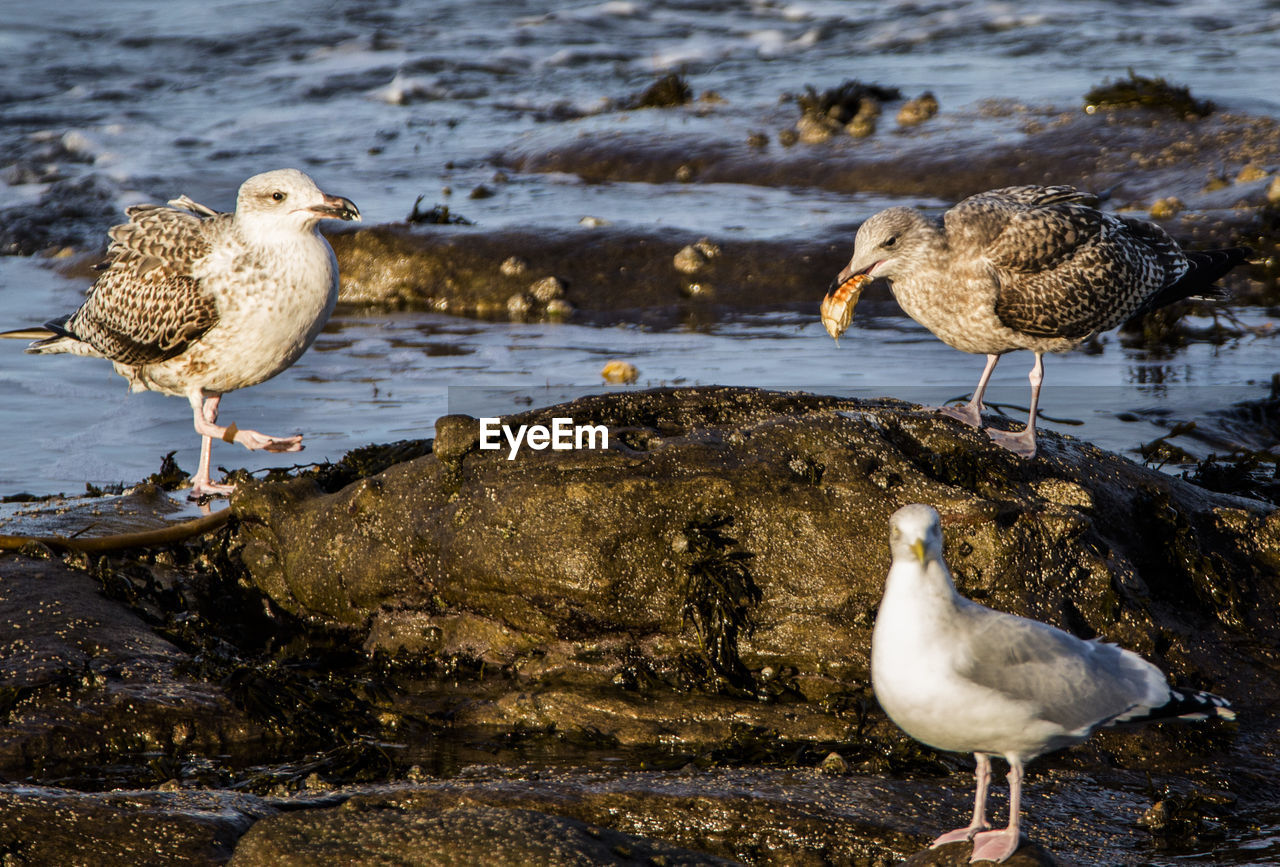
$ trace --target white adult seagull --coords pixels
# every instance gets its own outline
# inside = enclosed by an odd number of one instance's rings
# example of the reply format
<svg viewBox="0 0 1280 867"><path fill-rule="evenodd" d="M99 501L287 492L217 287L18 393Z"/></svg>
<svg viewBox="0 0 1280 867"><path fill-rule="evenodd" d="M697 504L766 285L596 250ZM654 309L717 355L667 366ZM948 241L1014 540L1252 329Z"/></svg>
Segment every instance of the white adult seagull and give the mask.
<svg viewBox="0 0 1280 867"><path fill-rule="evenodd" d="M972 860L1004 861L1017 850L1020 840L1020 800L1024 763L1046 752L1083 741L1098 727L1165 719L1235 718L1226 700L1210 693L1173 689L1158 668L1131 652L1097 640L1085 641L1049 625L987 608L958 595L944 559L939 513L927 505L915 504L900 508L890 519L890 544L893 560L873 631L871 670L875 695L890 718L912 737L940 750L976 753L977 788L971 824L941 835L931 845L973 840ZM1010 806L1008 827L991 832L985 812L991 756L1003 756L1009 763Z"/></svg>

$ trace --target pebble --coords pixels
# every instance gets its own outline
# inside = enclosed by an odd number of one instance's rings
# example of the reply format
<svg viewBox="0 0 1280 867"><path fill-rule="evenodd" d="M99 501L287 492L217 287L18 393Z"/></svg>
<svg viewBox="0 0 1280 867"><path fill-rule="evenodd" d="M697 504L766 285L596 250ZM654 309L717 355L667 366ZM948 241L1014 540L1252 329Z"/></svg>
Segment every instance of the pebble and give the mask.
<svg viewBox="0 0 1280 867"><path fill-rule="evenodd" d="M674 267L682 273L692 275L704 270L711 261L719 256L721 252L720 247L704 237L697 242L683 247L673 258Z"/></svg>
<svg viewBox="0 0 1280 867"><path fill-rule="evenodd" d="M515 293L507 300L507 308L508 314L512 320L522 320L526 317L533 306L533 302L530 296L525 293Z"/></svg>
<svg viewBox="0 0 1280 867"><path fill-rule="evenodd" d="M1152 206L1150 210L1150 214L1153 220L1166 220L1175 216L1185 208L1184 203L1177 197L1170 196L1157 200Z"/></svg>
<svg viewBox="0 0 1280 867"><path fill-rule="evenodd" d="M927 91L920 96L905 103L899 111L897 117L898 126L912 126L917 125L935 116L939 109L939 104L935 96L931 92Z"/></svg>
<svg viewBox="0 0 1280 867"><path fill-rule="evenodd" d="M529 267L529 263L525 259L515 256L511 256L504 260L500 266L500 271L502 275L509 277L518 277L524 275L527 271Z"/></svg>
<svg viewBox="0 0 1280 867"><path fill-rule="evenodd" d="M565 293L565 284L555 276L547 276L530 285L529 291L536 300L545 304L553 299L562 297Z"/></svg>

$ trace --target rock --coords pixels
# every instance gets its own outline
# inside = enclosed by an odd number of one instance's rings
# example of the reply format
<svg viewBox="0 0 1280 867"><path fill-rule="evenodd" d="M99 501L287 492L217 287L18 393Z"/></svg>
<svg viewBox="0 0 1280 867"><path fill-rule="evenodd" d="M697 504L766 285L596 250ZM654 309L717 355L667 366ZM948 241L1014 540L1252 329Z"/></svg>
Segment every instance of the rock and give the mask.
<svg viewBox="0 0 1280 867"><path fill-rule="evenodd" d="M255 796L225 792L120 791L104 793L87 793L26 785L0 785L0 842L6 864L43 864L70 867L116 864L124 865L223 864L230 857L238 839L256 820L274 813L274 809Z"/></svg>
<svg viewBox="0 0 1280 867"><path fill-rule="evenodd" d="M1235 179L1235 183L1249 183L1260 180L1267 177L1267 172L1255 163L1249 163L1241 168Z"/></svg>
<svg viewBox="0 0 1280 867"><path fill-rule="evenodd" d="M676 254L673 261L676 270L688 275L692 275L708 269L712 262L721 256L721 247L704 237L695 243L687 245Z"/></svg>
<svg viewBox="0 0 1280 867"><path fill-rule="evenodd" d="M554 298L546 303L544 311L547 318L551 320L561 320L566 319L572 316L576 310L575 306L571 302L564 298Z"/></svg>
<svg viewBox="0 0 1280 867"><path fill-rule="evenodd" d="M440 417L435 423L435 437L433 445L433 452L441 462L450 465L456 465L463 456L477 447L480 434L478 421L471 416L453 414Z"/></svg>
<svg viewBox="0 0 1280 867"><path fill-rule="evenodd" d="M172 643L155 634L139 616L105 595L95 578L54 561L40 561L18 556L0 556L0 712L0 767L9 779L57 762L65 779L99 775L98 764L146 753L192 751L208 754L237 752L264 739L267 734L234 705L221 687L184 673L191 658Z"/></svg>
<svg viewBox="0 0 1280 867"><path fill-rule="evenodd" d="M845 130L851 137L860 139L870 137L876 132L877 126L878 114L874 115L866 116L859 114L845 126Z"/></svg>
<svg viewBox="0 0 1280 867"><path fill-rule="evenodd" d="M516 256L510 256L503 260L500 266L500 272L503 276L512 277L519 277L524 275L528 271L529 265L526 259Z"/></svg>
<svg viewBox="0 0 1280 867"><path fill-rule="evenodd" d="M1185 219L1165 227L1181 242L1201 246L1227 245L1253 227L1263 191L1249 192L1248 207L1235 208L1242 191L1202 192L1201 177L1224 166L1280 164L1280 119L1219 112L1190 124L1140 112L1044 113L1017 106L1000 111L983 105L955 115L956 124L921 124L911 135L880 139L875 148L840 135L820 147L792 148L798 137L795 128L782 129L778 140L788 148L771 151L727 144L702 134L664 130L653 135L593 136L549 147L535 141L507 149L500 159L506 166L525 172L566 172L590 182L667 183L678 165L697 161L699 182L817 189L840 193L881 193L908 199L956 201L981 190L1020 184L1068 183L1096 192L1115 188L1116 205L1177 195L1201 220ZM829 116L815 112L815 123L822 127Z"/></svg>
<svg viewBox="0 0 1280 867"><path fill-rule="evenodd" d="M524 321L535 306L535 302L529 294L521 292L512 294L508 297L506 307L509 318L513 321Z"/></svg>
<svg viewBox="0 0 1280 867"><path fill-rule="evenodd" d="M926 91L918 97L908 101L900 108L896 119L899 126L915 126L935 116L939 109L939 104L932 92Z"/></svg>
<svg viewBox="0 0 1280 867"><path fill-rule="evenodd" d="M624 744L654 743L678 726L682 743L707 743L730 736L728 717L791 737L842 739L848 719L823 703L866 688L869 633L888 563L884 522L905 502L931 502L943 513L949 556L962 591L986 604L1129 646L1180 678L1232 697L1275 693L1265 684L1264 665L1231 642L1241 632L1264 644L1280 630L1264 613L1277 593L1280 522L1265 505L1205 491L1068 438L1047 434L1043 457L1023 462L951 420L898 405L730 388L689 388L608 394L509 417L506 424L549 424L554 416L610 428L606 451L472 452L453 470L431 455L382 472L376 511L365 511L357 488L331 494L276 484L248 485L232 505L240 522L237 540L250 578L280 606L298 616L362 630L383 609L426 612L422 625L442 631L437 656L464 655L520 674L456 705L456 723L600 732ZM690 725L689 699L659 688L637 703L628 692L646 684L701 684L703 702L726 709ZM792 703L736 702L731 697L785 694ZM559 679L572 670L572 688Z"/></svg>
<svg viewBox="0 0 1280 867"><path fill-rule="evenodd" d="M541 864L582 863L583 856L595 859L587 863L700 864L748 863L809 865L892 862L921 845L920 834L891 830L891 824L917 829L929 814L919 803L920 788L911 784L898 788L858 777L834 779L808 771L723 770L680 772L619 772L606 769L525 774L471 768L458 778L343 791L333 795L339 804L288 809L255 825L238 846L231 864L302 863L346 863L355 852L360 863L404 863L405 853L414 853L412 863L436 864L436 854L460 853L455 863L492 863L493 853L511 852L515 863ZM546 849L558 838L564 848L553 854Z"/></svg>
<svg viewBox="0 0 1280 867"><path fill-rule="evenodd" d="M1157 200L1152 206L1150 210L1151 219L1159 221L1165 221L1172 218L1184 210L1185 206L1183 202L1177 197L1170 196Z"/></svg>
<svg viewBox="0 0 1280 867"><path fill-rule="evenodd" d="M806 115L800 118L795 129L798 140L802 143L809 144L816 144L824 142L830 139L839 127L832 121L824 117L814 117Z"/></svg>
<svg viewBox="0 0 1280 867"><path fill-rule="evenodd" d="M495 278L496 271L511 279L529 273L555 274L562 287L573 286L576 317L598 325L634 319L640 310L648 323L665 315L678 322L682 309L693 305L679 291L672 273L672 249L692 248L700 263L713 261L716 281L725 290L722 297L738 308L791 304L826 285L847 259L851 236L795 241L729 239L718 242L678 230L640 231L624 227L576 228L563 231L482 230L460 229L444 233L405 226L390 225L328 236L340 261L343 302L417 308L493 318L520 318L541 312L537 300L507 279Z"/></svg>
<svg viewBox="0 0 1280 867"><path fill-rule="evenodd" d="M547 276L531 284L528 290L535 300L545 305L554 299L561 298L565 293L565 286L563 282L554 276Z"/></svg>
<svg viewBox="0 0 1280 867"><path fill-rule="evenodd" d="M511 865L545 864L566 865L726 865L734 862L575 820L535 811L466 804L429 812L385 809L374 811L340 810L308 811L280 816L256 824L242 840L229 864L233 867L273 867L282 863L310 863L382 865L414 864L423 867L451 867L462 864Z"/></svg>
<svg viewBox="0 0 1280 867"><path fill-rule="evenodd" d="M842 776L848 774L850 770L849 764L838 752L832 751L822 761L819 766L819 770L823 773L830 776Z"/></svg>

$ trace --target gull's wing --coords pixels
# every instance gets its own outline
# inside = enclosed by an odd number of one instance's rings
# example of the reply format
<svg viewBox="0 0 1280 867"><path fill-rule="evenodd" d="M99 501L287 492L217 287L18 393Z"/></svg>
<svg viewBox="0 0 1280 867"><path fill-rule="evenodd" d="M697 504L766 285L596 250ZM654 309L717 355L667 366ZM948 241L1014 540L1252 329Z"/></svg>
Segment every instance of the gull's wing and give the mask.
<svg viewBox="0 0 1280 867"><path fill-rule="evenodd" d="M995 190L966 199L945 215L949 240L966 254L984 261L998 287L995 313L1006 326L1030 336L1079 338L1120 324L1187 270L1186 260L1175 242L1154 223L1102 213L1092 206L1097 199L1072 187L1015 187Z"/></svg>
<svg viewBox="0 0 1280 867"><path fill-rule="evenodd" d="M1096 727L1165 703L1170 693L1161 671L1135 654L1101 641L1084 641L1047 624L995 611L965 600L960 610L963 623L957 673L970 681L1024 704L1033 717L1058 725L1066 736L1083 737Z"/></svg>
<svg viewBox="0 0 1280 867"><path fill-rule="evenodd" d="M226 226L232 215L203 216L154 204L127 208L129 222L113 227L106 266L83 304L72 316L48 324L55 331L87 343L107 358L123 364L136 365L159 362L180 354L189 344L210 329L219 320L216 303L193 274L195 264L209 254L215 234Z"/></svg>

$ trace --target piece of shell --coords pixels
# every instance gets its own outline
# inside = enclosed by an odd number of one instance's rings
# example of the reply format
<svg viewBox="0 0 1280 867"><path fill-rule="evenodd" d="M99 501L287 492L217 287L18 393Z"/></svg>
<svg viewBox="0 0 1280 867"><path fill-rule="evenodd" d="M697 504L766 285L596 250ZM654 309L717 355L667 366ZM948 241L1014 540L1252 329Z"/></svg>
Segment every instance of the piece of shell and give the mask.
<svg viewBox="0 0 1280 867"><path fill-rule="evenodd" d="M633 383L637 380L639 371L636 366L628 362L619 360L610 360L600 372L605 381L614 384L626 384Z"/></svg>
<svg viewBox="0 0 1280 867"><path fill-rule="evenodd" d="M836 289L826 295L821 304L821 319L827 331L838 344L838 339L847 329L852 321L856 304L863 289L873 278L865 274L857 274L841 283Z"/></svg>

